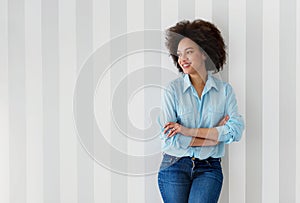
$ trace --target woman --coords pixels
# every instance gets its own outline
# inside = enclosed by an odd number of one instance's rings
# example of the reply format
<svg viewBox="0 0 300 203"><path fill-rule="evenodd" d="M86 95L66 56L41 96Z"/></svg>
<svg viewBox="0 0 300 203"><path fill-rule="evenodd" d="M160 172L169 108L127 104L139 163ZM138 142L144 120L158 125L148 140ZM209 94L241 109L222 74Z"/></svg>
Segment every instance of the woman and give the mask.
<svg viewBox="0 0 300 203"><path fill-rule="evenodd" d="M212 76L211 72L219 72L224 64L226 59L226 55L224 42L219 30L212 24L202 20L196 20L192 22L186 21L182 21L167 30L166 35L166 45L173 59L174 63L182 75L168 84L164 91L162 102L162 112L159 118L159 123L162 129L161 137L162 143L163 158L158 175L158 181L160 192L165 203L213 203L217 202L221 191L223 179L221 164L221 159L224 155L225 144L240 140L244 129L244 123L242 118L238 111L237 102L232 88L229 84L218 79Z"/></svg>

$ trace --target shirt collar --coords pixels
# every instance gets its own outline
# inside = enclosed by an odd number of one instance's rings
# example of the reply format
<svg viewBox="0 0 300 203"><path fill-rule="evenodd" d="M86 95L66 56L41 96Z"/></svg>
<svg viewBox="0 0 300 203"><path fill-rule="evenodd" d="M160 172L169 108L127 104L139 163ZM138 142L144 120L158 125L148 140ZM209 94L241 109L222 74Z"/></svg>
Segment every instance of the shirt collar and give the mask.
<svg viewBox="0 0 300 203"><path fill-rule="evenodd" d="M205 94L207 92L212 88L215 88L218 92L218 88L214 78L211 74L208 74L207 80L205 85L204 90ZM192 86L192 83L191 82L188 74L184 74L183 77L184 80L183 93L190 87Z"/></svg>
<svg viewBox="0 0 300 203"><path fill-rule="evenodd" d="M190 87L192 86L190 79L188 74L183 74L184 84L183 89L183 93Z"/></svg>

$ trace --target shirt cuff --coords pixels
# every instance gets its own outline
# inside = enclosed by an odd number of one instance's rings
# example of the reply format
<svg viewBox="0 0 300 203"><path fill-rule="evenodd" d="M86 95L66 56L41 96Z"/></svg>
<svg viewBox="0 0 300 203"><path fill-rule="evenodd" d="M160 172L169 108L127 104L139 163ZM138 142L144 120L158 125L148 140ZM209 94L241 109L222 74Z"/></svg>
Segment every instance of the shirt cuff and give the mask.
<svg viewBox="0 0 300 203"><path fill-rule="evenodd" d="M220 126L216 127L216 128L218 132L218 141L221 142L225 142L227 144L231 143L233 140L232 136L230 135L230 131L228 126L224 125L222 126Z"/></svg>
<svg viewBox="0 0 300 203"><path fill-rule="evenodd" d="M192 140L192 137L188 136L185 136L181 134L176 135L178 136L177 140L180 148L187 149L189 147Z"/></svg>

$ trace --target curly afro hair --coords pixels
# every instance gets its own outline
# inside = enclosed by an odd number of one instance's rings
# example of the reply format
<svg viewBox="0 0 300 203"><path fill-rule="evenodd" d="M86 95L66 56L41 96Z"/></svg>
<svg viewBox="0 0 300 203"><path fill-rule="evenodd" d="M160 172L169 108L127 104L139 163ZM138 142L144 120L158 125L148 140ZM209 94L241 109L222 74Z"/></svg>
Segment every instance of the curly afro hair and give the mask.
<svg viewBox="0 0 300 203"><path fill-rule="evenodd" d="M187 20L182 21L178 22L175 26L171 27L166 30L166 46L173 60L179 71L179 72L183 72L182 69L177 62L178 62L177 50L179 42L186 37L190 39L199 45L200 50L207 56L207 60L205 62L206 67L207 71L211 71L218 72L223 69L223 65L225 64L226 58L226 54L224 41L219 30L212 23L198 19L200 20L195 20L191 22Z"/></svg>

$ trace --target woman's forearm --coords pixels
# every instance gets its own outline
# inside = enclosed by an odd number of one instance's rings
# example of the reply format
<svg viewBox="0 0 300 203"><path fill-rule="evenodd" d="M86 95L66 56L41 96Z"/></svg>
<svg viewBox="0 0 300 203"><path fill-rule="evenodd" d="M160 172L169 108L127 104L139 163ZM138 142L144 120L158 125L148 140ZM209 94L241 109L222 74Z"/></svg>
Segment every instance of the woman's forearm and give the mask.
<svg viewBox="0 0 300 203"><path fill-rule="evenodd" d="M210 139L206 139L194 137L193 138L190 144L191 147L207 146L214 146L218 144L218 141L208 140Z"/></svg>
<svg viewBox="0 0 300 203"><path fill-rule="evenodd" d="M187 131L186 136L191 136L196 138L200 138L213 141L218 141L218 132L216 128L189 128Z"/></svg>

